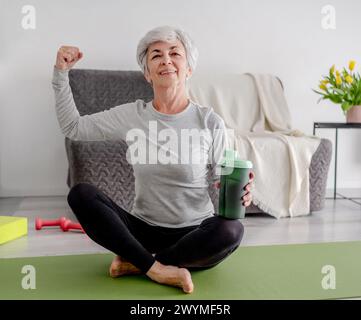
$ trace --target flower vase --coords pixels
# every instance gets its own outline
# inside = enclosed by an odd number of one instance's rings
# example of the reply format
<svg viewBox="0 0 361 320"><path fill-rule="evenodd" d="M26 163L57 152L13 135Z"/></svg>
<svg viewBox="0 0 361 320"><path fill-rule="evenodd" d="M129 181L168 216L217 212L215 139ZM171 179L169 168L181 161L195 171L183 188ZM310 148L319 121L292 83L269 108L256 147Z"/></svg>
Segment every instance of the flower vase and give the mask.
<svg viewBox="0 0 361 320"><path fill-rule="evenodd" d="M350 109L347 111L346 116L346 122L349 123L361 123L361 105L357 105L359 106L354 106Z"/></svg>

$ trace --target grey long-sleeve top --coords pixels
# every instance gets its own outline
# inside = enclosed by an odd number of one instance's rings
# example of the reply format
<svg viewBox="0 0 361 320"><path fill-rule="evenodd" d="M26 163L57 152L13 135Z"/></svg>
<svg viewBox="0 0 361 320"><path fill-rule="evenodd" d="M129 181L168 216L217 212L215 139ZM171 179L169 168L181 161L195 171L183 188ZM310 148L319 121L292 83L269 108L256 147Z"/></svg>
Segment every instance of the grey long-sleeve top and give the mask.
<svg viewBox="0 0 361 320"><path fill-rule="evenodd" d="M55 94L55 106L57 118L62 132L65 136L73 140L92 141L113 140L125 140L128 146L127 158L133 167L135 179L135 199L131 214L151 225L175 228L197 225L207 218L213 216L215 210L208 192L207 171L215 168L222 160L223 152L227 145L227 133L223 119L210 108L201 106L191 101L184 110L176 114L166 114L158 112L154 107L152 101L146 103L142 100L116 106L108 110L89 115L80 116L75 104L69 83L68 71L58 70L54 65L52 84Z"/></svg>

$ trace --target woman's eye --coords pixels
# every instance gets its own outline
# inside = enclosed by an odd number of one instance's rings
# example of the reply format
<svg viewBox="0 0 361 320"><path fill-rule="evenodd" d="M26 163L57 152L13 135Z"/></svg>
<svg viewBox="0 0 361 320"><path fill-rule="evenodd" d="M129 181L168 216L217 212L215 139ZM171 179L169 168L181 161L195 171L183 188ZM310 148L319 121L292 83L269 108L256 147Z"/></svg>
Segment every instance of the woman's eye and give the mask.
<svg viewBox="0 0 361 320"><path fill-rule="evenodd" d="M180 56L180 54L175 52L170 54L174 56L176 55ZM160 55L156 55L152 57L152 60L156 58L160 57Z"/></svg>

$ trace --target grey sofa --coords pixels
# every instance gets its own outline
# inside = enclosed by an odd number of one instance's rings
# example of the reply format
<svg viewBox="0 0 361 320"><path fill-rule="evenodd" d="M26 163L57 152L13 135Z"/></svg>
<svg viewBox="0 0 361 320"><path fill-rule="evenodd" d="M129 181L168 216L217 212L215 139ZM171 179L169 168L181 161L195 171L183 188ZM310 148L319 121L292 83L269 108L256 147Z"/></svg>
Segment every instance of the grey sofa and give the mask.
<svg viewBox="0 0 361 320"><path fill-rule="evenodd" d="M97 141L75 141L65 138L65 143L69 166L67 181L69 188L80 182L86 182L96 185L116 202L120 206L129 212L132 208L135 195L133 169L126 159L127 144L123 141L116 142L108 141L101 142ZM153 92L140 71L119 71L72 69L69 73L70 84L76 105L81 115L90 114L139 99L150 101L153 97ZM331 161L332 145L330 141L323 138L312 158L310 169L310 211L321 210L324 206L324 202L328 169ZM218 205L218 190L209 184L209 194L217 211ZM253 204L247 208L246 213L262 212L263 211ZM209 181L214 173L209 171Z"/></svg>

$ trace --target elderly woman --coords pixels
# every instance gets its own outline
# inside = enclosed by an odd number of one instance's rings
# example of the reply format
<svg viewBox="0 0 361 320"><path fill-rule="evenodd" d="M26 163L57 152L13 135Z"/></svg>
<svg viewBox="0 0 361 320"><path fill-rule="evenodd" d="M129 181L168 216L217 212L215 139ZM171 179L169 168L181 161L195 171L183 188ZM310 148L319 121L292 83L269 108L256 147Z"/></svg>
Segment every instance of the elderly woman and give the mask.
<svg viewBox="0 0 361 320"><path fill-rule="evenodd" d="M110 276L115 277L123 275L144 273L155 282L181 287L185 293L191 293L194 288L189 270L205 269L215 266L232 253L240 244L243 234L243 227L240 221L222 218L216 214L208 193L207 172L220 161L214 155L214 149L225 150L226 131L223 119L209 108L202 107L189 99L186 90L186 82L194 70L198 53L192 41L186 33L181 30L165 26L153 29L140 40L137 50L137 59L146 79L154 90L154 99L148 103L141 100L114 107L108 110L90 115L80 116L75 105L69 84L68 71L84 56L77 47L63 46L58 51L52 82L55 93L56 111L61 130L66 137L75 140L99 141L104 140L125 140L129 144L128 133L135 128L144 132L146 141L152 145L155 151L162 148L160 141L154 141L149 130L152 122L157 124L159 130L170 129L177 133L177 138L181 139L181 129L218 130L222 132L219 139L208 142L204 147L198 148L198 152L207 157L211 156L213 165L188 163L169 163L165 164L150 162L133 164L135 180L135 201L131 212L127 212L95 186L85 183L80 183L71 188L67 199L71 208L89 237L97 243L116 254L110 268ZM247 192L240 200L245 207L251 203L250 186L254 176L251 172L249 182L246 188ZM182 155L175 154L176 159L181 159ZM152 152L148 152L148 159L152 157Z"/></svg>

